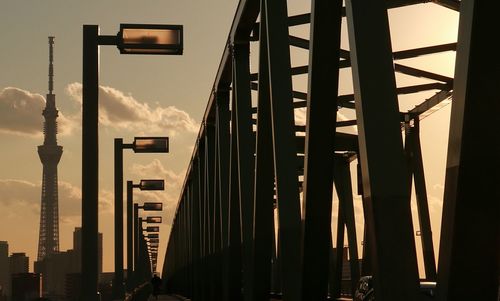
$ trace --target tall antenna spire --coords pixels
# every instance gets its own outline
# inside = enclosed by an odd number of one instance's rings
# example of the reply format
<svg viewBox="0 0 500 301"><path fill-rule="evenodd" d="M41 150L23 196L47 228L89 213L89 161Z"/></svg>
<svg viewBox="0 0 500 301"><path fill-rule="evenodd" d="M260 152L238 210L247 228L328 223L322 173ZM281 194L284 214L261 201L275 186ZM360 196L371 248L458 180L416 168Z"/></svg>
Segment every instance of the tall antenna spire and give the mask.
<svg viewBox="0 0 500 301"><path fill-rule="evenodd" d="M44 140L43 145L38 146L38 152L43 168L41 206L40 227L38 253L38 261L43 260L46 256L59 252L59 222L58 199L58 179L57 166L62 155L63 147L57 144L57 123L58 111L55 105L55 94L53 94L53 53L54 37L49 37L49 92L46 96L46 106L42 114L45 120L44 125Z"/></svg>
<svg viewBox="0 0 500 301"><path fill-rule="evenodd" d="M54 39L53 35L48 37L49 41L49 94L53 94L53 78L54 74L53 69L53 51Z"/></svg>

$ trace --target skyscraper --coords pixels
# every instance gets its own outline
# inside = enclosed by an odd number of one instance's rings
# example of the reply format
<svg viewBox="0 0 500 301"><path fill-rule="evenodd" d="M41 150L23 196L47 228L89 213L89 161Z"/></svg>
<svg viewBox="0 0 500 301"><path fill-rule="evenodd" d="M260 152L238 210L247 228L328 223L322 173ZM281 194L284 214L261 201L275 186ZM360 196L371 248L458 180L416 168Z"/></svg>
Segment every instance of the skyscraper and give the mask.
<svg viewBox="0 0 500 301"><path fill-rule="evenodd" d="M29 257L26 256L26 253L12 253L12 254L9 258L9 271L10 275L15 274L24 273L28 273L29 271Z"/></svg>
<svg viewBox="0 0 500 301"><path fill-rule="evenodd" d="M42 114L45 120L44 125L44 141L43 145L38 146L38 153L43 166L43 173L41 203L40 230L39 234L38 257L39 262L46 256L55 253L59 251L59 229L58 206L58 186L57 167L63 151L61 146L57 145L57 124L56 119L58 116L58 111L55 104L55 96L53 93L53 53L54 37L49 37L49 92L46 96L46 106Z"/></svg>
<svg viewBox="0 0 500 301"><path fill-rule="evenodd" d="M8 241L0 241L0 301L2 298L2 296L6 296L9 292L9 286L10 278L9 269L10 271L9 262L9 246L7 242Z"/></svg>

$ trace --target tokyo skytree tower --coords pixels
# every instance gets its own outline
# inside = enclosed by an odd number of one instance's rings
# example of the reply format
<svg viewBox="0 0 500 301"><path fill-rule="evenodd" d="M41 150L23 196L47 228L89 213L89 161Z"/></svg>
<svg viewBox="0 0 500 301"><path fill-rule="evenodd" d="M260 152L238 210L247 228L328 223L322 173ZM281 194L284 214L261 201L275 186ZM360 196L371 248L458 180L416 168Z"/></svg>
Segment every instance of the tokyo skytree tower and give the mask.
<svg viewBox="0 0 500 301"><path fill-rule="evenodd" d="M43 145L38 146L38 152L43 168L43 174L41 200L41 209L39 239L38 252L38 261L43 260L46 256L59 251L59 225L58 202L58 177L57 166L60 160L63 150L63 148L57 144L57 123L58 111L55 104L55 96L53 93L53 55L54 37L49 37L49 92L46 96L46 106L42 114L45 120L44 125L44 140Z"/></svg>

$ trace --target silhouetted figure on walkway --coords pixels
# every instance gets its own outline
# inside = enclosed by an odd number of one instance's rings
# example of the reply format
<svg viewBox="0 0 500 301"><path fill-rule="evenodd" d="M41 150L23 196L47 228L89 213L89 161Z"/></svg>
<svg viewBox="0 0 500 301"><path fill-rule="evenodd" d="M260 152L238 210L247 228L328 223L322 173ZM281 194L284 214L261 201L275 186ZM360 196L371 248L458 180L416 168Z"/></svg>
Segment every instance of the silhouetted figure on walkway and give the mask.
<svg viewBox="0 0 500 301"><path fill-rule="evenodd" d="M158 274L154 274L153 279L152 277L151 281L153 288L153 297L154 295L157 300L158 298L158 294L159 294L162 282L161 278L156 275Z"/></svg>

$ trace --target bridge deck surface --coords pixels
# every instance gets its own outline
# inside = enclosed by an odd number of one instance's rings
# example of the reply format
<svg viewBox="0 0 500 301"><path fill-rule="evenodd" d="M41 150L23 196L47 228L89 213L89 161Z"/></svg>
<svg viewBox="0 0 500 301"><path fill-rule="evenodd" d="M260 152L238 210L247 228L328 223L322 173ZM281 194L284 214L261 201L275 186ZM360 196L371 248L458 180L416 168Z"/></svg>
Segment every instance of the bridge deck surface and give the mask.
<svg viewBox="0 0 500 301"><path fill-rule="evenodd" d="M149 301L173 301L188 300L186 299L178 298L174 296L170 295L158 295L158 296L157 300L154 296L151 295L148 300Z"/></svg>
<svg viewBox="0 0 500 301"><path fill-rule="evenodd" d="M170 295L158 295L158 296L157 300L154 296L150 296L148 300L149 301L187 301L190 299L181 298L183 297L178 297ZM353 299L345 298L340 298L335 300L339 301L350 301ZM269 299L272 301L282 301L279 299Z"/></svg>

